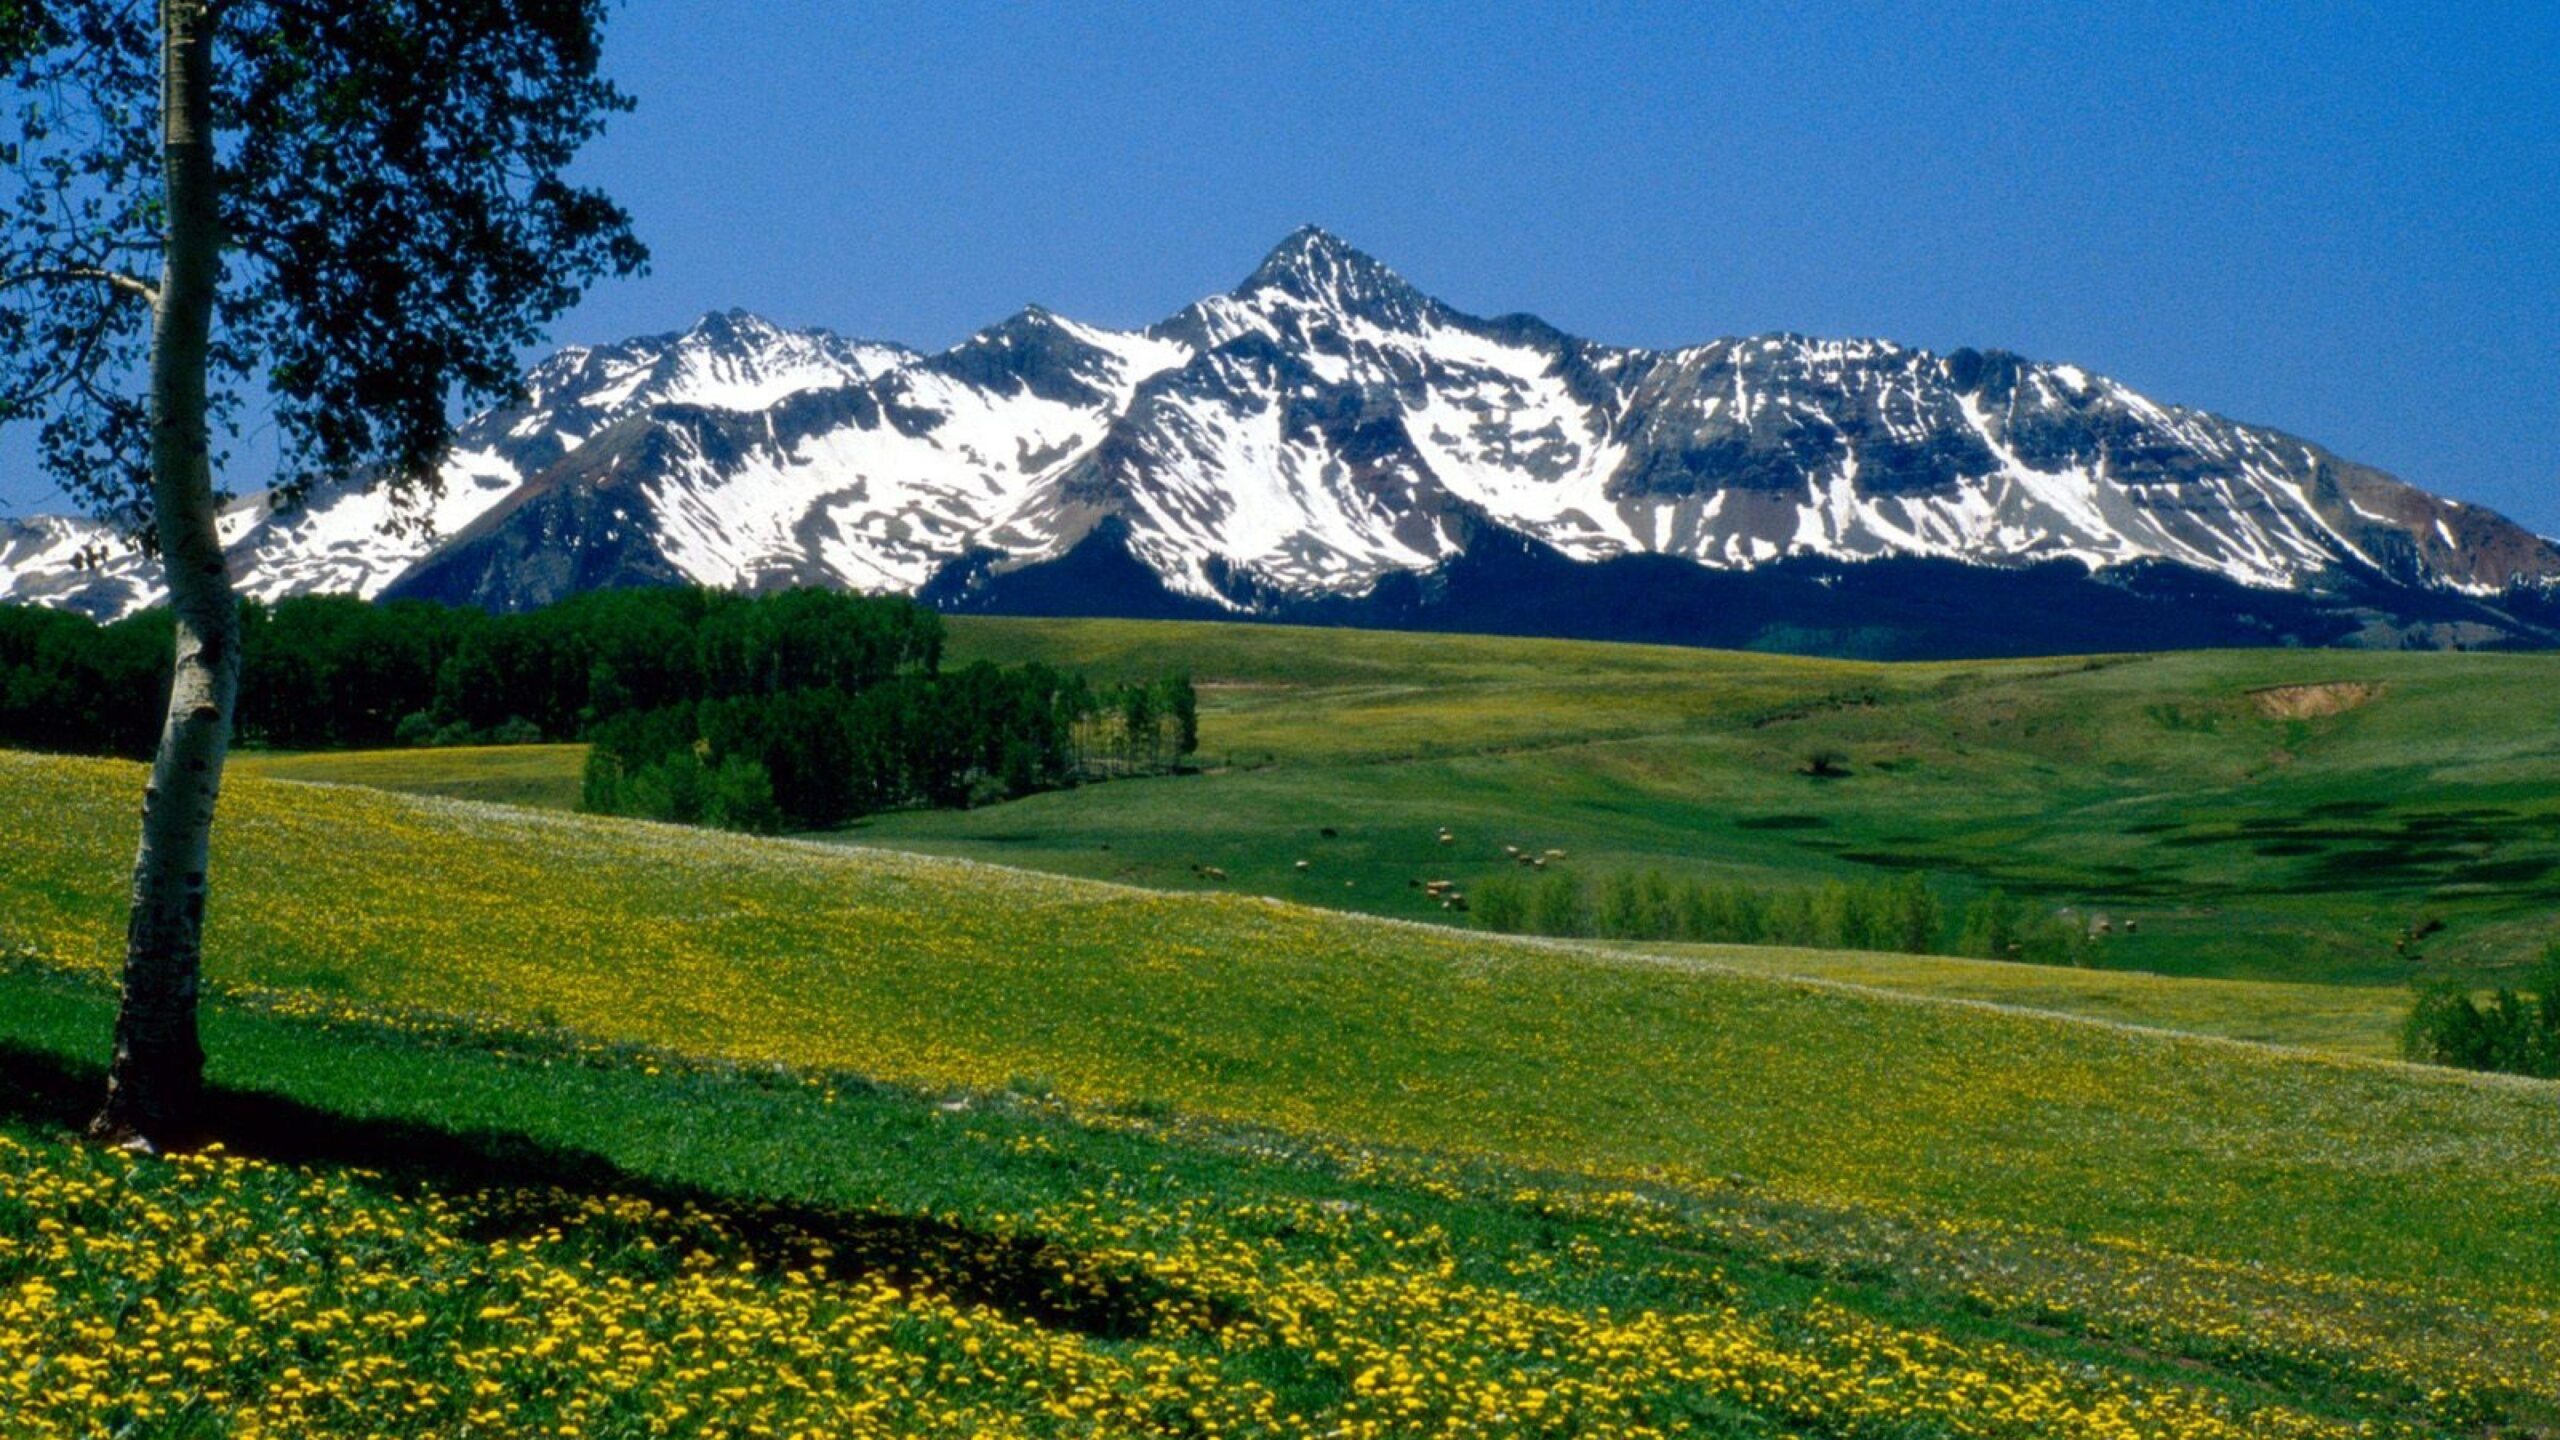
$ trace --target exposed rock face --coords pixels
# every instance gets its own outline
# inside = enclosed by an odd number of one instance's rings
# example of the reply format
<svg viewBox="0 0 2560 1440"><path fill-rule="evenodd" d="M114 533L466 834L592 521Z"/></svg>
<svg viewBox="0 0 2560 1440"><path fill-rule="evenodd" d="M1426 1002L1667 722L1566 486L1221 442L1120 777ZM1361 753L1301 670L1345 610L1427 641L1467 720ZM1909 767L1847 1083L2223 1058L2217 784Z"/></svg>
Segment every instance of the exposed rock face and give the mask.
<svg viewBox="0 0 2560 1440"><path fill-rule="evenodd" d="M2379 697L2386 687L2380 682L2342 681L2268 687L2247 692L2252 705L2270 719L2305 719L2324 718L2360 708Z"/></svg>
<svg viewBox="0 0 2560 1440"><path fill-rule="evenodd" d="M526 402L466 425L425 533L387 534L388 504L356 489L323 495L291 516L243 503L225 526L246 590L266 596L327 588L525 607L593 586L687 580L752 589L806 583L918 592L947 605L1242 615L1501 628L1517 597L1458 598L1496 569L1585 634L1646 633L1708 592L1756 613L1762 597L1824 589L1899 596L1914 561L1949 562L1947 596L1987 605L2058 575L2140 597L2168 634L2198 628L2165 616L2209 591L2228 643L2545 641L2560 549L2490 512L2439 499L2293 437L2154 401L2075 367L1965 349L1941 356L1888 343L1770 335L1662 352L1600 346L1523 316L1482 319L1455 312L1334 237L1310 228L1289 236L1243 284L1140 332L1102 331L1033 307L936 356L716 313L685 332L559 355L528 375ZM127 557L75 571L67 557L101 535L73 521L0 528L0 594L115 613L150 599L148 571ZM1724 633L1694 615L1661 639Z"/></svg>

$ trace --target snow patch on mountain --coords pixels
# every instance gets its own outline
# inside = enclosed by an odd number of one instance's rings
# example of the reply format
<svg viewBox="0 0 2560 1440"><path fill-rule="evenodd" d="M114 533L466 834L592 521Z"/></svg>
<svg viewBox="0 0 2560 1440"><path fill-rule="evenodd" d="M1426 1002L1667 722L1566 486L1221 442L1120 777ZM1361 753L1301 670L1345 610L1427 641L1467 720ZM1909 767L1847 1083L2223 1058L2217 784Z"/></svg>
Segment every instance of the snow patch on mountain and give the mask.
<svg viewBox="0 0 2560 1440"><path fill-rule="evenodd" d="M2344 565L2480 595L2560 576L2560 550L2487 512L2446 502L2288 436L2155 401L2075 365L1778 334L1651 352L1581 341L1523 315L1488 320L1454 311L1339 239L1311 228L1292 234L1240 285L1139 332L1093 327L1033 306L935 355L719 311L679 332L560 352L526 374L523 399L464 424L436 497L406 506L350 483L287 511L255 496L226 510L221 529L246 594L415 589L531 604L565 581L505 578L532 555L596 558L551 568L601 584L676 577L739 589L810 583L911 591L968 556L1005 570L1058 559L1106 523L1173 592L1248 611L1274 595L1358 597L1390 575L1449 564L1490 524L1588 562L1647 553L1742 570L1797 556L1852 561L1916 555L2004 567L2068 558L2098 569L2167 561L2261 588L2305 588ZM152 569L125 551L90 569L73 564L111 536L84 521L0 523L0 595L121 613L157 597Z"/></svg>

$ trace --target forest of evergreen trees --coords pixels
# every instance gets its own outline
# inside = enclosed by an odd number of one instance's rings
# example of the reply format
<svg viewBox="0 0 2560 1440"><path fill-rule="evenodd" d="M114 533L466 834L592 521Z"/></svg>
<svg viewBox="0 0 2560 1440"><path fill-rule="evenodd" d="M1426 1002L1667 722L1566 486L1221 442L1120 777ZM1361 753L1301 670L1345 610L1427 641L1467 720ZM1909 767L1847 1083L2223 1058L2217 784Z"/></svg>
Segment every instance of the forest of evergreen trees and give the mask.
<svg viewBox="0 0 2560 1440"><path fill-rule="evenodd" d="M1101 686L1043 665L942 667L943 619L908 600L799 589L754 598L692 587L591 592L541 611L509 616L414 602L374 604L343 596L246 603L239 742L291 750L584 739L592 742L585 796L592 809L754 829L825 827L880 808L974 803L1112 774L1164 772L1197 748L1196 707L1187 677ZM0 605L0 746L147 757L156 743L168 684L170 620L158 610L106 625L66 612Z"/></svg>

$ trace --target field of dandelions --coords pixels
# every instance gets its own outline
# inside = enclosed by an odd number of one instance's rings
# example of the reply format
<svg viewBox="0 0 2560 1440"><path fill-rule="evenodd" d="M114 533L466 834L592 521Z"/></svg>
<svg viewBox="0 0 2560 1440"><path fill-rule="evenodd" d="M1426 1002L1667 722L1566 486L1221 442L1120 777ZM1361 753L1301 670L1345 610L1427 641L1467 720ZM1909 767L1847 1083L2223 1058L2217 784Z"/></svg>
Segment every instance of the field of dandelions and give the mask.
<svg viewBox="0 0 2560 1440"><path fill-rule="evenodd" d="M11 1435L1463 1435L2178 1436L2552 1433L2560 1416L2560 1088L2510 1082L1425 929L1240 897L1171 896L953 862L243 779L226 794L210 940L216 1085L313 1128L406 1126L397 1143L141 1161L64 1140L60 1095L100 1055L137 771L115 764L0 754L0 1365L0 1430ZM495 1159L464 1174L432 1163L453 1146Z"/></svg>

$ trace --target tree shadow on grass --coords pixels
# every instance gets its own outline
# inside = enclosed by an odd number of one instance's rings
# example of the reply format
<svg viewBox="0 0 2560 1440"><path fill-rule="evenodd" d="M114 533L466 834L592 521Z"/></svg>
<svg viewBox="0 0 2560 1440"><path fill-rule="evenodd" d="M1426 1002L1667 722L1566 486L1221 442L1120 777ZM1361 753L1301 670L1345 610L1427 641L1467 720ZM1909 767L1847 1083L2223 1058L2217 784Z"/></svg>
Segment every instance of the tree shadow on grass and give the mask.
<svg viewBox="0 0 2560 1440"><path fill-rule="evenodd" d="M632 1172L599 1153L511 1131L449 1128L415 1120L345 1116L267 1092L216 1086L207 1095L210 1126L230 1152L280 1164L370 1171L393 1193L436 1192L455 1204L470 1238L484 1242L574 1231L579 1244L639 1280L706 1263L732 1269L748 1261L765 1273L820 1271L838 1280L866 1276L996 1309L1031 1323L1105 1339L1141 1339L1167 1328L1213 1330L1240 1318L1232 1304L1038 1236L1000 1234L926 1216L752 1200ZM105 1086L104 1067L0 1041L0 1119L75 1130L85 1124Z"/></svg>

